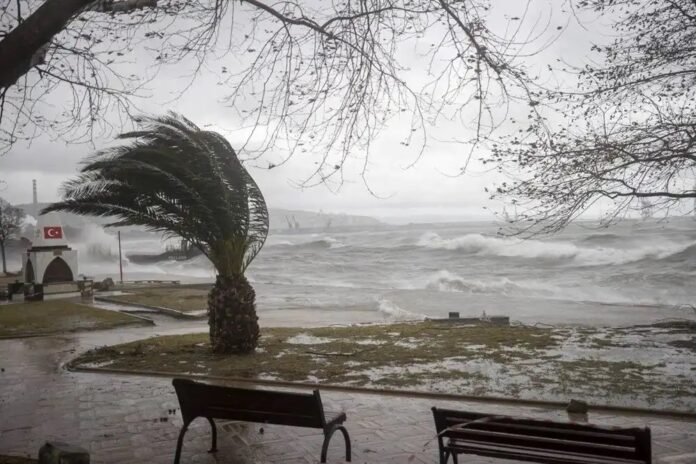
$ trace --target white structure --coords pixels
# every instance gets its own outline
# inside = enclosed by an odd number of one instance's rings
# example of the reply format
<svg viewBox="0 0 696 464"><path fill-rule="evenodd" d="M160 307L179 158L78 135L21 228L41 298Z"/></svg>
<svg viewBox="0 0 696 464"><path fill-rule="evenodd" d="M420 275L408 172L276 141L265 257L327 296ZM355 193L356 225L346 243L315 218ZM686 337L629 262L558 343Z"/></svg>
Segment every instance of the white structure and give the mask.
<svg viewBox="0 0 696 464"><path fill-rule="evenodd" d="M24 283L30 283L49 284L63 282L73 282L77 275L77 251L69 248L60 219L57 213L49 213L38 217L35 235L32 245L22 256L22 264Z"/></svg>

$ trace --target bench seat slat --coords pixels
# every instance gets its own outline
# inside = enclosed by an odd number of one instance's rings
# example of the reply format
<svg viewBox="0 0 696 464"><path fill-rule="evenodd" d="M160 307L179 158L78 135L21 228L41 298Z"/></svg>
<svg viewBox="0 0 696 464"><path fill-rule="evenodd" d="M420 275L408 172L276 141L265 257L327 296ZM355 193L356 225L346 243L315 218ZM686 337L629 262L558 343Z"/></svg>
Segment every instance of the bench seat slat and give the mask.
<svg viewBox="0 0 696 464"><path fill-rule="evenodd" d="M295 414L263 411L259 411L241 410L223 407L208 407L200 411L200 416L222 419L282 425L292 425L302 427L320 428L322 425L320 419L315 415L307 415L300 413Z"/></svg>
<svg viewBox="0 0 696 464"><path fill-rule="evenodd" d="M644 464L645 461L638 459L631 459L615 458L578 453L567 453L551 452L523 446L510 446L498 445L487 442L457 440L444 448L463 453L474 454L484 456L523 460L549 464Z"/></svg>
<svg viewBox="0 0 696 464"><path fill-rule="evenodd" d="M608 457L630 459L636 458L635 447L619 446L595 443L588 441L575 441L570 439L556 438L550 438L544 435L540 436L522 435L514 433L467 429L447 431L443 435L455 442L462 440L474 440L508 446L530 447L536 449L553 451L574 452Z"/></svg>
<svg viewBox="0 0 696 464"><path fill-rule="evenodd" d="M327 426L331 426L332 425L342 423L347 419L346 413L341 411L324 411L325 418Z"/></svg>
<svg viewBox="0 0 696 464"><path fill-rule="evenodd" d="M635 435L624 435L599 431L573 430L554 427L553 424L532 426L530 425L512 424L495 421L488 422L472 423L465 428L473 430L485 430L503 432L509 432L521 435L525 435L538 436L542 435L551 438L560 438L581 441L589 441L596 443L619 446L634 446L635 442ZM454 426L461 423L461 419L457 421L453 421L449 427Z"/></svg>
<svg viewBox="0 0 696 464"><path fill-rule="evenodd" d="M442 414L441 420L449 425L451 425L483 419L492 418L492 422L481 422L481 424L492 423L496 423L525 426L540 427L550 427L555 429L573 431L600 432L604 432L608 434L620 436L634 436L636 431L643 431L639 428L630 428L600 425L588 423L566 422L560 422L548 420L490 414L478 413L473 413L450 410L438 410L438 414Z"/></svg>

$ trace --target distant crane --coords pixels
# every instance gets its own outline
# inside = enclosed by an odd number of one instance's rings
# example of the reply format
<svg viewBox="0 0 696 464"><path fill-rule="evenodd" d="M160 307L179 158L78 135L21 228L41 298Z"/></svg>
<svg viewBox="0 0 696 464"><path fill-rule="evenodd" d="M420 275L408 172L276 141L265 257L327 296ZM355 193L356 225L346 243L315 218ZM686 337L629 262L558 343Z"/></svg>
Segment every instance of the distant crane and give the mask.
<svg viewBox="0 0 696 464"><path fill-rule="evenodd" d="M641 217L643 221L650 220L653 216L653 206L650 201L646 200L648 199L643 198L642 200L641 198Z"/></svg>
<svg viewBox="0 0 696 464"><path fill-rule="evenodd" d="M505 222L510 223L516 222L518 219L517 205L516 201L513 201L513 205L514 209L513 214L510 214L507 210L505 206L503 208L502 215Z"/></svg>

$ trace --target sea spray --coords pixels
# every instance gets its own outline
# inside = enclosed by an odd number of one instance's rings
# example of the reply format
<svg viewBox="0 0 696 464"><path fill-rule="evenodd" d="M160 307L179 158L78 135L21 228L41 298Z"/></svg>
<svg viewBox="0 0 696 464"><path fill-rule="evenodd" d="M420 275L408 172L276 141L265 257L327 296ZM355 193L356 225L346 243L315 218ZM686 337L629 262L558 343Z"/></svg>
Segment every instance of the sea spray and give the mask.
<svg viewBox="0 0 696 464"><path fill-rule="evenodd" d="M426 316L424 315L408 311L401 308L391 301L385 298L378 299L378 310L388 321L415 321L424 320Z"/></svg>

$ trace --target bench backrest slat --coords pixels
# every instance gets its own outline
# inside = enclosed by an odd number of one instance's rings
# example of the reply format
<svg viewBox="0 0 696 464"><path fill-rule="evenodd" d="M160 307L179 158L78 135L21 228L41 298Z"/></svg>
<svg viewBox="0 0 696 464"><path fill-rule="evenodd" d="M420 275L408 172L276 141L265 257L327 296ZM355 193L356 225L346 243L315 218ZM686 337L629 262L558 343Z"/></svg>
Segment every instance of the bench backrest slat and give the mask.
<svg viewBox="0 0 696 464"><path fill-rule="evenodd" d="M562 429L540 425L529 425L517 423L483 422L470 424L467 428L473 430L485 430L495 432L506 432L515 433L519 435L542 436L550 438L587 440L600 444L620 446L634 446L636 439L635 435L631 434L624 435L607 433L599 431L591 431Z"/></svg>
<svg viewBox="0 0 696 464"><path fill-rule="evenodd" d="M634 459L650 462L650 431L646 428L620 428L565 422L561 422L461 411L445 410L432 408L439 437L453 439L452 445L457 447L457 441L473 443L483 446L487 444L502 446L510 446L559 453L569 453L611 458Z"/></svg>
<svg viewBox="0 0 696 464"><path fill-rule="evenodd" d="M558 451L568 453L585 454L597 456L626 459L632 459L636 458L635 446L626 447L598 444L577 441L516 434L464 429L455 431L447 436L456 440L463 440L530 448L539 450Z"/></svg>
<svg viewBox="0 0 696 464"><path fill-rule="evenodd" d="M204 384L186 379L174 379L173 383L179 400L184 421L189 422L198 417L207 417L223 419L320 428L324 427L325 421L323 409L319 392L315 390L312 394L247 389Z"/></svg>

